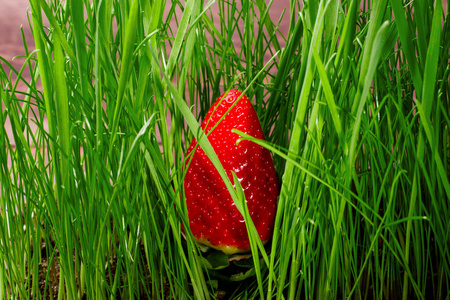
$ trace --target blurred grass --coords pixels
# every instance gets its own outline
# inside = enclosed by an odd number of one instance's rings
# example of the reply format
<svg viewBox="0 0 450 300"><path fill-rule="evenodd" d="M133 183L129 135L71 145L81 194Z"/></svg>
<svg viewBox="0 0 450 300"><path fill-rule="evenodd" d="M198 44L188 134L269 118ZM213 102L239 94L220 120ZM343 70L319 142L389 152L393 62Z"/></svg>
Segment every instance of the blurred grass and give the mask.
<svg viewBox="0 0 450 300"><path fill-rule="evenodd" d="M270 15L275 1L198 1L176 2L141 0L62 1L30 0L31 27L37 51L30 52L23 34L26 61L18 71L5 59L0 57L0 95L2 103L0 118L0 252L0 298L89 298L194 298L199 299L226 298L309 299L371 298L380 299L415 298L450 299L450 217L449 151L450 21L441 1L292 1L278 21ZM228 88L241 88L253 101L268 141L259 141L240 133L245 138L271 149L282 185L272 242L263 248L253 229L240 192L226 176L207 139L201 138L199 123L214 100ZM255 276L246 275L242 284L226 281L227 271L207 271L203 255L188 230L184 239L180 226L189 224L183 199L184 154L191 138L195 137L218 169L247 220L251 241ZM279 30L283 18L289 25L287 35ZM24 82L28 91L17 91L18 82ZM21 74L28 68L32 76L28 81ZM14 142L5 131L11 126Z"/></svg>

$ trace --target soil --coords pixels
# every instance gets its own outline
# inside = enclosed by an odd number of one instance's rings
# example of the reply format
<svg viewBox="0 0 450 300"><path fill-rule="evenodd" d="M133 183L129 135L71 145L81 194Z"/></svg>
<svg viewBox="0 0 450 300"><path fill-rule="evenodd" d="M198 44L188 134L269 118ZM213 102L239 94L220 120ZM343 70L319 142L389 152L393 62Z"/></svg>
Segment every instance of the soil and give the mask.
<svg viewBox="0 0 450 300"><path fill-rule="evenodd" d="M38 267L39 268L38 285L40 295L45 295L45 299L58 299L60 273L59 252L56 248L52 257L48 257L45 243L42 243L40 248L41 254L41 260ZM145 288L141 286L141 293L138 299L150 299L146 291L148 287L151 287L151 283L149 271L149 267L145 261L143 267L145 282ZM107 267L109 271L105 273L106 278L105 279L108 285L112 285L114 278L111 278L110 274L115 274L117 268L118 260L115 257L108 262ZM169 294L169 286L166 286L166 299L170 299ZM29 286L34 286L34 278L31 276ZM144 253L144 246L141 242L140 247L141 253ZM119 286L123 286L126 284L121 280ZM116 299L121 299L120 294L116 295ZM86 294L84 294L81 299L86 299ZM122 274L121 278L127 277L123 274Z"/></svg>

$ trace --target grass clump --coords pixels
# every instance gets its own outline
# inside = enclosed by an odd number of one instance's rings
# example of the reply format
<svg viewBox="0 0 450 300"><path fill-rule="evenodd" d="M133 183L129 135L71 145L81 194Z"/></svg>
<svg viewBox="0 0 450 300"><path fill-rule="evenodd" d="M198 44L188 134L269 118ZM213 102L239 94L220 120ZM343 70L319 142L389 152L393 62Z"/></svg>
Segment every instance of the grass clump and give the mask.
<svg viewBox="0 0 450 300"><path fill-rule="evenodd" d="M272 14L274 2L254 1L160 1L140 0L64 1L30 0L30 20L36 51L30 50L24 37L26 61L18 71L3 58L0 69L0 96L2 103L0 118L0 298L98 298L265 298L269 299L328 298L450 298L450 285L449 83L450 33L449 9L442 0L406 1L291 1L277 21ZM183 199L184 154L190 139L199 135L198 122L221 93L233 86L245 91L255 106L268 142L241 135L270 149L282 184L272 244L252 250L262 256L239 263L240 268L258 266L237 276L243 282L228 281L230 270L206 270L204 258L189 232L182 238L181 224L188 224ZM26 90L17 90L18 82L25 84ZM12 128L12 137L6 133L7 126ZM22 76L28 68L31 78ZM214 151L207 153L214 161Z"/></svg>

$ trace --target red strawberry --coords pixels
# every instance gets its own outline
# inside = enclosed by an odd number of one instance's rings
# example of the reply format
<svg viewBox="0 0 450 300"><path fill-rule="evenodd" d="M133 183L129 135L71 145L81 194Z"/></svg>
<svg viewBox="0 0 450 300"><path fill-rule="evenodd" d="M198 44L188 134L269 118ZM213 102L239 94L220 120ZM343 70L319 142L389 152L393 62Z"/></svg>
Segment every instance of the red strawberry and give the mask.
<svg viewBox="0 0 450 300"><path fill-rule="evenodd" d="M210 109L201 125L232 183L233 179L231 171L235 172L241 184L245 194L250 215L262 241L267 242L272 236L279 186L271 156L268 150L250 141L243 141L236 145L236 141L241 137L230 131L234 128L260 139L265 139L256 113L249 99L244 94L239 100L237 104L226 114L242 93L237 90L230 90L227 94L223 94ZM187 152L187 172L184 183L185 193L188 212L190 229L198 242L229 254L247 252L250 248L248 236L244 220L235 205L225 185L214 166L201 148L197 148L189 164L189 155L196 146L197 142L194 138ZM212 129L225 114L224 118L212 132Z"/></svg>

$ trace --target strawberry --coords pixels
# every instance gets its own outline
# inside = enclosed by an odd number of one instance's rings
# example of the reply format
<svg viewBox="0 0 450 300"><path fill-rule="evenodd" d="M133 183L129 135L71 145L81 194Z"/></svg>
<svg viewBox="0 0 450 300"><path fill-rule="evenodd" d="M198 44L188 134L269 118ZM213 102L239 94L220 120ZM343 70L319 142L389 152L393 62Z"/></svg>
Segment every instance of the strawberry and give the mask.
<svg viewBox="0 0 450 300"><path fill-rule="evenodd" d="M235 128L258 139L264 139L264 135L255 110L248 98L244 95L238 100L242 93L237 90L231 90L219 97L210 109L201 125L232 183L233 181L232 170L236 173L245 194L249 213L263 243L267 242L272 237L279 186L270 152L266 149L252 142L246 140L236 143L240 136L230 131ZM227 254L244 253L251 249L244 219L236 207L225 185L214 166L201 148L197 147L197 142L194 138L188 149L186 165L187 169L184 185L190 228L197 242L222 251ZM190 161L190 155L196 149ZM224 115L224 119L218 123Z"/></svg>

